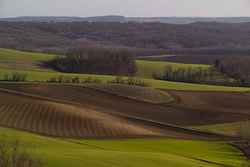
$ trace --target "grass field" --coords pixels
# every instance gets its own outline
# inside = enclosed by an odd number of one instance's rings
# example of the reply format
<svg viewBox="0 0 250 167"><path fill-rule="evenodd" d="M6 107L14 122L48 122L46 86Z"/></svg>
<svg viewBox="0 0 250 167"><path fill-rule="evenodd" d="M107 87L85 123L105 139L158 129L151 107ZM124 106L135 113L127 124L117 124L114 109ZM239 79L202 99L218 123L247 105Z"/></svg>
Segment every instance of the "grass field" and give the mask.
<svg viewBox="0 0 250 167"><path fill-rule="evenodd" d="M43 61L55 58L55 55L42 53L25 52L11 49L6 49L0 48L0 56L1 60L18 61L34 61L32 62L39 61Z"/></svg>
<svg viewBox="0 0 250 167"><path fill-rule="evenodd" d="M24 73L28 75L28 81L45 81L53 77L57 77L61 75L70 76L70 77L77 76L83 79L90 77L96 78L101 80L105 82L106 81L114 79L114 76L100 75L76 74L68 74L56 72L51 70L42 68L38 66L39 62L53 58L55 55L25 52L7 49L0 49L0 80L5 74L9 74L15 72L19 72ZM155 88L175 90L180 90L203 91L218 91L237 92L241 92L250 91L250 88L231 87L219 86L206 85L198 84L193 84L177 82L160 81L158 80L150 79L149 75L156 69L162 71L167 63L177 67L202 67L207 68L207 65L196 65L188 64L190 65L163 62L163 63L159 62L155 62L143 61L139 60L138 63L139 70L137 75L142 78L146 77L145 81L151 84Z"/></svg>
<svg viewBox="0 0 250 167"><path fill-rule="evenodd" d="M146 167L216 167L222 166L235 167L241 167L241 164L245 162L245 159L239 151L226 143L220 142L193 141L183 140L164 139L152 140L140 139L120 140L74 140L44 137L24 132L20 132L12 129L0 128L0 135L4 135L11 139L17 138L27 146L28 150L32 150L33 154L39 156L47 163L46 166L51 167L67 167L71 166L78 167L126 167L137 167L141 166Z"/></svg>
<svg viewBox="0 0 250 167"><path fill-rule="evenodd" d="M201 131L206 131L219 134L235 136L238 136L241 128L246 122L236 122L232 123L229 123L219 124L203 126L193 127L194 129L203 130Z"/></svg>
<svg viewBox="0 0 250 167"><path fill-rule="evenodd" d="M42 68L39 64L40 63L43 61L46 61L52 59L56 57L55 55L39 53L28 52L24 52L10 49L6 49L0 48L0 68L9 69L25 70L42 71L48 71L49 69Z"/></svg>

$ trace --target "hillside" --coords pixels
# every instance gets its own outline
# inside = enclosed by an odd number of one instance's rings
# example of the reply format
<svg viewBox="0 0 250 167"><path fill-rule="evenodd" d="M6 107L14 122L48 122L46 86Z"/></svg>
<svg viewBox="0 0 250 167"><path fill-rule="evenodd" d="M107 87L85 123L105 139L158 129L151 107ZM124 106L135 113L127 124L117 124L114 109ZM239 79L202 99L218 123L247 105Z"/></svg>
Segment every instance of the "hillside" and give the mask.
<svg viewBox="0 0 250 167"><path fill-rule="evenodd" d="M0 47L15 48L25 50L59 52L64 53L68 48L89 43L96 45L100 44L105 46L114 47L126 47L136 49L140 48L149 49L154 49L159 51L174 52L188 52L185 50L201 50L208 49L207 53L210 49L219 50L223 53L230 53L233 49L238 53L244 52L248 55L249 51L249 35L248 37L249 31L250 23L201 23L197 23L181 25L154 23L138 23L130 22L126 23L112 22L69 22L65 23L61 22L49 22L45 23L33 22L0 22Z"/></svg>
<svg viewBox="0 0 250 167"><path fill-rule="evenodd" d="M243 121L250 118L249 109L248 111L249 106L248 102L250 98L249 94L233 93L197 92L169 91L170 95L176 99L176 103L164 104L156 104L139 100L134 100L133 98L129 98L97 90L88 88L88 87L52 84L1 84L0 87L3 88L27 93L69 102L84 106L89 107L110 113L120 114L132 117L155 121L163 123L191 127L189 126L209 125L222 123ZM222 102L229 101L227 105ZM238 102L242 107L237 106ZM215 103L215 106L211 105Z"/></svg>
<svg viewBox="0 0 250 167"><path fill-rule="evenodd" d="M236 133L235 124L250 119L249 104L249 88L218 86L154 80L151 75L156 71L163 72L166 65L171 65L174 69L187 68L209 68L209 65L200 65L137 60L138 72L135 79L147 83L145 87L136 86L123 83L117 84L116 80L126 80L127 77L118 77L110 75L78 74L57 72L42 65L43 61L54 59L56 55L17 51L8 49L0 49L0 104L0 136L7 136L7 140L19 139L26 147L25 151L30 152L32 156L39 156L46 163L45 167L66 166L84 167L89 166L94 167L127 166L136 167L140 166L157 167L187 166L194 167L216 167L220 166L239 167L246 163L246 158L240 150L231 145L230 141L238 141L238 135L233 136L229 133L219 133L224 129L230 132L230 127ZM22 82L15 82L5 79L14 74L23 74L28 77ZM56 82L51 82L52 78L78 78L80 83Z"/></svg>
<svg viewBox="0 0 250 167"><path fill-rule="evenodd" d="M34 52L23 52L14 50L4 49L0 49L0 80L4 80L4 77L6 74L11 75L15 73L27 74L27 81L34 81L41 82L47 81L52 78L58 78L59 76L72 77L78 77L83 80L89 78L101 80L103 84L104 83L112 80L116 78L114 76L104 75L75 74L65 73L60 73L44 67L40 65L44 60L49 60L55 56L55 55L46 54L42 54ZM210 67L206 65L197 65L189 64L191 65L162 62L158 62L142 61L138 60L137 62L138 68L138 72L137 77L143 78L146 77L145 82L151 86L155 88L175 90L182 90L205 91L215 91L238 92L244 92L249 91L249 88L237 87L216 86L212 85L183 83L175 82L163 81L151 79L150 75L156 71L164 71L164 66L170 64L177 68L186 67Z"/></svg>
<svg viewBox="0 0 250 167"><path fill-rule="evenodd" d="M44 16L37 17L33 16L20 17L4 18L0 18L0 21L19 22L85 22L134 22L138 22L142 23L149 22L154 22L176 24L188 24L198 22L208 22L229 23L239 23L250 22L250 18L248 17L129 17L114 15L106 15L108 16L103 16L83 17L66 17Z"/></svg>
<svg viewBox="0 0 250 167"><path fill-rule="evenodd" d="M136 123L129 122L128 120L94 111L89 108L82 108L70 105L57 103L44 100L40 100L33 97L27 97L13 93L7 93L1 92L0 95L1 99L0 106L0 126L10 127L50 136L80 138L124 137L143 136L160 136L162 135L159 130L154 132L153 127L150 131L150 128L142 125L136 125Z"/></svg>
<svg viewBox="0 0 250 167"><path fill-rule="evenodd" d="M57 138L44 137L24 132L4 128L0 128L0 135L7 135L9 139L18 138L27 146L27 150L33 152L34 155L42 157L48 167L56 167L54 166L66 167L70 166L79 167L89 166L94 167L108 167L112 166L121 167L125 167L129 166L134 167L140 166L151 167L174 167L172 166L199 167L201 166L208 167L229 166L240 167L246 160L239 151L230 145L223 142L192 141L188 140L159 139L149 140L143 139L131 140L69 140Z"/></svg>

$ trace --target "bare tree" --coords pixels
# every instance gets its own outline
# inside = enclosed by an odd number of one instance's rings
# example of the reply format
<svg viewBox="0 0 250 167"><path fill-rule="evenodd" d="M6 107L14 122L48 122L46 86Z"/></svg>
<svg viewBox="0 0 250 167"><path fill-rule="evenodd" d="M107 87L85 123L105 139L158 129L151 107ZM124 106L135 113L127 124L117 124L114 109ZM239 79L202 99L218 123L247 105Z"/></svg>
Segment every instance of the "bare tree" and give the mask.
<svg viewBox="0 0 250 167"><path fill-rule="evenodd" d="M42 161L29 154L18 140L12 141L6 140L6 137L0 137L0 167L42 167L43 165Z"/></svg>

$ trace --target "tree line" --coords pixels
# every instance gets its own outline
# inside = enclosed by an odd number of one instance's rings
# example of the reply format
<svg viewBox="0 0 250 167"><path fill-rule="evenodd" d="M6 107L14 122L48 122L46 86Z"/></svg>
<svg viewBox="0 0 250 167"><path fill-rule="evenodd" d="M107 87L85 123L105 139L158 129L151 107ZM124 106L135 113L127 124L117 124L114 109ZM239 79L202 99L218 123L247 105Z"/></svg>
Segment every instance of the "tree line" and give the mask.
<svg viewBox="0 0 250 167"><path fill-rule="evenodd" d="M180 68L174 68L174 67L170 65L166 65L165 69L163 73L155 73L153 74L153 78L161 80L165 80L172 81L180 82L197 83L201 83L210 82L215 79L216 74L217 76L217 72L213 67L207 68L198 67Z"/></svg>
<svg viewBox="0 0 250 167"><path fill-rule="evenodd" d="M72 77L68 76L66 76L60 75L62 76L54 77L53 77L47 80L47 82L52 83L66 83L81 84L92 83L96 83L101 84L105 82L103 80L93 77L90 76L86 78L82 78L82 79L77 76ZM138 86L145 87L150 86L150 84L144 80L139 78L133 77L127 77L117 76L113 78L115 79L108 80L104 83L110 84L120 84L134 86Z"/></svg>
<svg viewBox="0 0 250 167"><path fill-rule="evenodd" d="M223 73L237 80L241 86L250 86L250 57L248 56L229 56L231 57L226 57L222 59L217 59L214 64L215 64L216 69L222 73Z"/></svg>
<svg viewBox="0 0 250 167"><path fill-rule="evenodd" d="M77 48L69 49L65 56L60 56L46 63L50 67L56 70L61 72L74 73L102 74L115 75L134 75L137 70L134 55L130 52L124 49L111 49L91 47L86 48L86 47Z"/></svg>

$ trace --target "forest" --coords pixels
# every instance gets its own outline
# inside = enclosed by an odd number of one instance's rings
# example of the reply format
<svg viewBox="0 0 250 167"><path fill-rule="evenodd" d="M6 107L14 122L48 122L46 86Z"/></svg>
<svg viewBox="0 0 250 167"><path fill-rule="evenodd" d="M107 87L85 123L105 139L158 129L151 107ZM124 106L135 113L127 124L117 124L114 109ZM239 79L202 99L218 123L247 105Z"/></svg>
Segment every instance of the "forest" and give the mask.
<svg viewBox="0 0 250 167"><path fill-rule="evenodd" d="M132 53L126 50L122 49L111 49L92 47L81 47L79 48L75 48L68 50L65 56L59 56L56 58L47 62L46 61L46 65L60 72L75 73L102 74L125 75L134 75L137 70L136 66L135 57Z"/></svg>
<svg viewBox="0 0 250 167"><path fill-rule="evenodd" d="M128 48L141 55L150 55L162 53L176 53L191 52L189 53L201 52L212 53L239 52L249 54L250 37L249 35L250 23L237 23L233 24L227 23L195 23L183 25L166 24L158 23L138 23L130 22L126 23L112 22L71 22L65 23L49 22L45 23L33 22L8 22L0 21L0 47L15 48L15 49L59 53L63 53L73 46L80 45L87 43L91 43L96 45L100 45L123 48Z"/></svg>

